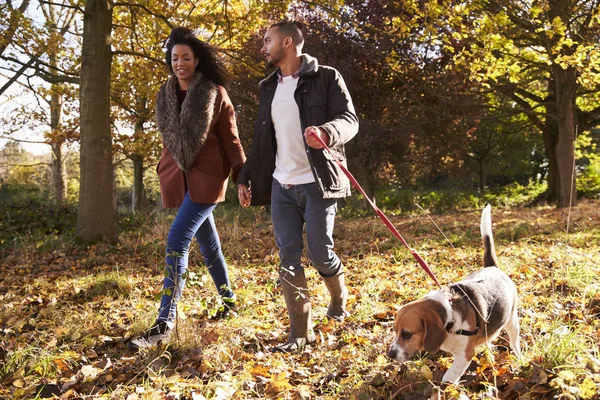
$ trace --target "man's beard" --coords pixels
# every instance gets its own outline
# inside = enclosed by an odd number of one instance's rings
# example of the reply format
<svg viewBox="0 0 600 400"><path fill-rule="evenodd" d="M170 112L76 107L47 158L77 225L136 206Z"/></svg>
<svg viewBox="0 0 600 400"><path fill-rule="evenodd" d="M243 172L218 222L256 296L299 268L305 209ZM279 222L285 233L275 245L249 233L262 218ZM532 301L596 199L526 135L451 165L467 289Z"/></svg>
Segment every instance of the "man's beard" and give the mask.
<svg viewBox="0 0 600 400"><path fill-rule="evenodd" d="M283 49L279 49L272 55L271 59L267 61L267 66L268 68L272 68L277 67L279 62L283 59L284 53Z"/></svg>

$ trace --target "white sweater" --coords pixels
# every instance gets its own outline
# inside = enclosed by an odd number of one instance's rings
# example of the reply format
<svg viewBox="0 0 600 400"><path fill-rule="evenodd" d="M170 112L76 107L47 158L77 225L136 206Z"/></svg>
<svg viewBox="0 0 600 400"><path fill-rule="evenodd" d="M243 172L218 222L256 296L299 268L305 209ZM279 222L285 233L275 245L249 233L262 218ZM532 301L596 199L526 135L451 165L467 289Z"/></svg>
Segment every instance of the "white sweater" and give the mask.
<svg viewBox="0 0 600 400"><path fill-rule="evenodd" d="M305 149L303 134L300 121L299 109L294 98L294 93L299 79L290 75L285 77L279 82L272 102L271 117L274 125L277 145L275 168L273 176L279 183L296 185L310 183L315 181Z"/></svg>

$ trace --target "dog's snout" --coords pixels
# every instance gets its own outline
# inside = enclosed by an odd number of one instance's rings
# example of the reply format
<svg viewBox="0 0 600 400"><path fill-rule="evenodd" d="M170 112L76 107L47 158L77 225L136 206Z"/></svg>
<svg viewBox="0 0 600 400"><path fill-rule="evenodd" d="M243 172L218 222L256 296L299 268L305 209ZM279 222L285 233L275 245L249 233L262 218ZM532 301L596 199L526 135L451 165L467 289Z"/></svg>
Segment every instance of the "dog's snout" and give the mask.
<svg viewBox="0 0 600 400"><path fill-rule="evenodd" d="M387 353L387 354L390 359L395 360L397 355L397 350L394 348L390 348Z"/></svg>

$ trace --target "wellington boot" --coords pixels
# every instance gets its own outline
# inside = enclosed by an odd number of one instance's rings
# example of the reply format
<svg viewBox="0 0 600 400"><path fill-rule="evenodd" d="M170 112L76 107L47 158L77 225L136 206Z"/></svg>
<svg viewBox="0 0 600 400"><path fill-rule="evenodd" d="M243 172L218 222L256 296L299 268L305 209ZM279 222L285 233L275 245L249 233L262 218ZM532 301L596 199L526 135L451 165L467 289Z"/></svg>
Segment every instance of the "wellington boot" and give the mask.
<svg viewBox="0 0 600 400"><path fill-rule="evenodd" d="M346 310L346 305L348 297L348 290L345 284L344 274L342 273L331 277L323 277L324 282L331 296L330 304L328 308L326 316L331 319L338 321L343 321L348 314Z"/></svg>
<svg viewBox="0 0 600 400"><path fill-rule="evenodd" d="M303 350L306 345L315 341L315 337L312 331L311 320L311 307L309 294L304 269L300 268L289 267L280 269L280 278L282 290L290 322L290 332L288 341L284 344L272 348L271 352L278 352L297 353Z"/></svg>

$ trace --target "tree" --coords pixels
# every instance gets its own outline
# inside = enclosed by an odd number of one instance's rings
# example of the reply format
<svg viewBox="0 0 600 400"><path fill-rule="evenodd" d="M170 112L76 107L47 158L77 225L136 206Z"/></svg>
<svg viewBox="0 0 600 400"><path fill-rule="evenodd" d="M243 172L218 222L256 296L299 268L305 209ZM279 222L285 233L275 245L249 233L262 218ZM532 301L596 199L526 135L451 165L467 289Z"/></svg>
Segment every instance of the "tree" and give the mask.
<svg viewBox="0 0 600 400"><path fill-rule="evenodd" d="M81 137L80 163L81 177L77 223L77 234L85 241L103 239L114 241L117 237L113 199L113 181L112 144L110 124L110 78L112 58L110 46L111 39L113 5L111 0L87 0L85 4L81 70L80 105Z"/></svg>
<svg viewBox="0 0 600 400"><path fill-rule="evenodd" d="M161 83L168 77L161 42L158 38L162 33L162 29L153 16L136 8L131 8L128 14L114 16L115 28L112 35L119 44L113 55L111 95L114 119L119 121L119 126L115 127L114 142L115 151L122 154L133 163L132 211L140 210L145 206L144 187L144 172L158 161L160 153L160 137L154 126L154 111L156 94Z"/></svg>
<svg viewBox="0 0 600 400"><path fill-rule="evenodd" d="M160 138L154 124L154 112L156 95L160 86L169 76L164 60L164 43L172 27L181 25L190 27L203 39L222 51L229 66L234 68L247 63L248 55L241 46L243 42L264 19L263 11L275 8L272 4L255 4L251 7L246 1L223 2L219 1L194 1L184 4L174 4L150 1L145 3L127 2L118 2L114 5L125 12L115 14L113 19L114 57L111 91L111 99L116 107L113 114L120 125L116 131L124 131L114 135L116 150L133 162L134 170L132 205L134 210L138 209L143 201L144 171L157 162ZM246 111L239 102L249 103L237 89L230 92L238 112ZM250 84L253 92L256 88L257 78ZM238 74L234 73L235 85L239 87Z"/></svg>
<svg viewBox="0 0 600 400"><path fill-rule="evenodd" d="M78 83L78 40L71 32L77 32L75 18L77 9L68 1L52 3L41 2L38 8L44 16L33 19L22 14L29 3L25 0L18 9L11 10L11 1L5 5L12 11L7 30L3 36L0 57L5 62L12 75L0 92L5 92L12 84L17 83L26 88L29 95L35 96L38 103L36 108L27 106L14 110L16 114L21 113L24 123L35 130L41 122L50 128L44 134L44 142L51 147L52 157L50 162L52 171L51 192L55 201L60 205L64 202L66 195L66 179L64 167L63 145L77 136L73 124L77 122L72 119L65 120L65 106L69 107L71 99L75 93L67 83ZM12 119L11 124L13 128L17 126Z"/></svg>
<svg viewBox="0 0 600 400"><path fill-rule="evenodd" d="M60 79L47 79L52 82L49 93L50 99L49 103L50 109L50 132L46 136L47 141L51 148L52 193L57 204L62 205L67 197L66 176L64 165L63 144L77 136L74 129L68 129L67 125L63 123L62 118L64 112L63 105L65 94L72 93ZM49 28L49 35L46 47L46 53L48 57L48 69L47 76L51 78L57 78L57 72L59 68L59 58L64 69L65 57L60 57L65 49L64 34L73 24L77 9L71 8L64 8L55 4L42 4L41 8Z"/></svg>
<svg viewBox="0 0 600 400"><path fill-rule="evenodd" d="M360 134L348 146L350 169L353 170L372 198L380 187L387 185L410 187L421 184L431 184L440 180L440 176L461 176L469 138L467 134L485 114L485 98L472 89L472 85L466 83L467 73L458 69L447 69L452 59L441 52L435 42L440 17L435 11L398 3L366 2L357 0L344 2L344 7L318 6L306 1L308 8L298 12L309 22L306 48L324 64L331 65L340 70L352 94L355 107L360 119Z"/></svg>
<svg viewBox="0 0 600 400"><path fill-rule="evenodd" d="M599 82L589 78L600 68L600 49L598 45L600 22L600 0L542 0L525 4L519 1L500 2L495 0L481 3L459 3L447 11L453 13L453 30L446 40L455 51L455 59L459 65L466 65L472 70L472 79L509 97L542 133L549 165L547 197L564 207L576 203L575 158L575 134L578 124L578 116L584 115L597 119L598 107L585 113L578 109L582 99L598 93L600 87Z"/></svg>
<svg viewBox="0 0 600 400"><path fill-rule="evenodd" d="M467 134L468 138L468 144L465 162L466 166L475 173L477 177L479 193L484 194L490 182L495 186L507 185L515 182L526 184L542 171L539 165L541 141L539 135L535 134L534 128L524 115L506 115L500 110L504 107L496 101L490 100L490 105L495 105L498 110L487 112Z"/></svg>

